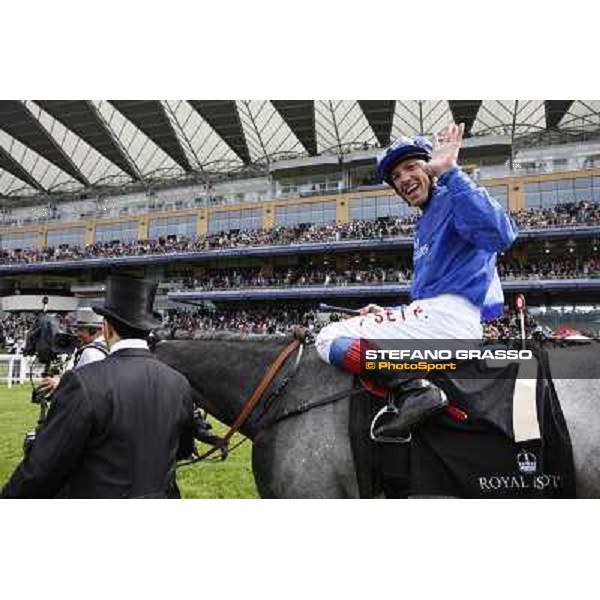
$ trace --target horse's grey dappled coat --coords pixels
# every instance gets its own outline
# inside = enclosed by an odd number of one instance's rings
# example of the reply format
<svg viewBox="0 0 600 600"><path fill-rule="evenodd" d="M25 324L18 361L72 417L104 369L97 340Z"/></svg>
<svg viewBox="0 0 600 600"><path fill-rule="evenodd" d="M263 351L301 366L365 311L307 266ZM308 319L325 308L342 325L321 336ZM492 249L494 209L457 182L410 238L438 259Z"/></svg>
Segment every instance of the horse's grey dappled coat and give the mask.
<svg viewBox="0 0 600 600"><path fill-rule="evenodd" d="M253 470L258 491L263 498L357 498L359 494L348 432L350 400L346 397L340 401L313 409L281 421L263 431L258 429L261 406L257 407L241 431L253 440ZM197 395L198 404L227 425L233 422L275 356L290 340L286 338L262 336L246 338L228 335L198 340L161 342L156 349L157 356L187 376ZM573 361L577 371L591 378L555 380L555 385L571 436L577 477L577 493L579 497L600 497L600 364L596 353L584 348L558 350L550 356L553 370L564 360ZM296 407L306 402L313 402L352 387L352 377L318 359L313 347L307 347L297 374L267 415L267 420L288 407ZM293 356L284 370L289 371Z"/></svg>

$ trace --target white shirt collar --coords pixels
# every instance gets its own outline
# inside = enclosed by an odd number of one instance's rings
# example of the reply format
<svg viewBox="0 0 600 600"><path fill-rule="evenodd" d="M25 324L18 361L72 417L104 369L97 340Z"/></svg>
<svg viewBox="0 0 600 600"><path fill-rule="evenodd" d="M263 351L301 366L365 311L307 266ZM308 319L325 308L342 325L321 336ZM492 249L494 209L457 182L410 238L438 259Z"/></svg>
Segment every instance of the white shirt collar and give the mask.
<svg viewBox="0 0 600 600"><path fill-rule="evenodd" d="M149 350L148 344L145 340L139 339L127 339L116 342L110 349L110 355L117 351L125 349L142 349Z"/></svg>

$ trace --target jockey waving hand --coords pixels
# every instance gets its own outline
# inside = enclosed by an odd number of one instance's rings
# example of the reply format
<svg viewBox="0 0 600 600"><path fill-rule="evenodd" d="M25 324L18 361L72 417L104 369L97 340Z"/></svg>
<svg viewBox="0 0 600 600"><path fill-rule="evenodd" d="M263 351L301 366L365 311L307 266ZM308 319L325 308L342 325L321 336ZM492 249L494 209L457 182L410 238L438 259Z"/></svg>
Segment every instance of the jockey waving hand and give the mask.
<svg viewBox="0 0 600 600"><path fill-rule="evenodd" d="M360 341L394 339L447 339L480 340L482 336L481 321L501 315L504 301L496 267L497 253L510 247L517 235L516 227L499 203L482 187L478 186L456 165L464 131L464 124L452 124L430 141L423 137L399 138L379 156L377 169L380 179L388 183L405 202L422 211L415 229L413 255L413 278L411 284L411 304L406 307L382 308L372 304L362 310L360 316L330 324L321 331L316 340L317 351L324 360L353 373L360 373ZM402 402L398 415L382 435L404 435L415 425L447 405L445 395L433 384L420 386L407 382L411 372L395 371L369 371L361 373L379 385L385 384Z"/></svg>

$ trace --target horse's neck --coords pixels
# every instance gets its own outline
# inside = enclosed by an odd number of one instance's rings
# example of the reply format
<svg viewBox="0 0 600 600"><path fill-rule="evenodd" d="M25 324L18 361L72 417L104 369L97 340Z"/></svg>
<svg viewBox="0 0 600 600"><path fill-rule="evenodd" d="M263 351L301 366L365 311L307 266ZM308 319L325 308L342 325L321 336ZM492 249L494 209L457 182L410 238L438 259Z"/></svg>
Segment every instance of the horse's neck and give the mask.
<svg viewBox="0 0 600 600"><path fill-rule="evenodd" d="M220 340L197 340L168 342L160 344L157 348L157 356L162 360L185 375L195 392L195 400L204 409L220 421L228 425L232 425L242 410L247 400L255 389L272 361L285 345L286 340L256 341L233 338ZM241 430L245 435L253 436L257 414L253 413Z"/></svg>

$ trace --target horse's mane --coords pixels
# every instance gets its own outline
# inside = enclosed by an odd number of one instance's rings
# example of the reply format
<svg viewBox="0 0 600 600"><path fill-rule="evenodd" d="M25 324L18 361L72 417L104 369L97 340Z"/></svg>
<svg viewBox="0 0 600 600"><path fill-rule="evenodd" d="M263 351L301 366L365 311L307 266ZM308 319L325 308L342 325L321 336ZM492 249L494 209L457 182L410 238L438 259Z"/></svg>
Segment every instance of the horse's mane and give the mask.
<svg viewBox="0 0 600 600"><path fill-rule="evenodd" d="M176 337L173 341L193 341L197 340L208 341L248 342L270 343L287 340L291 338L291 334L265 334L241 333L226 331L216 331L212 332L204 331L195 333L193 338Z"/></svg>

